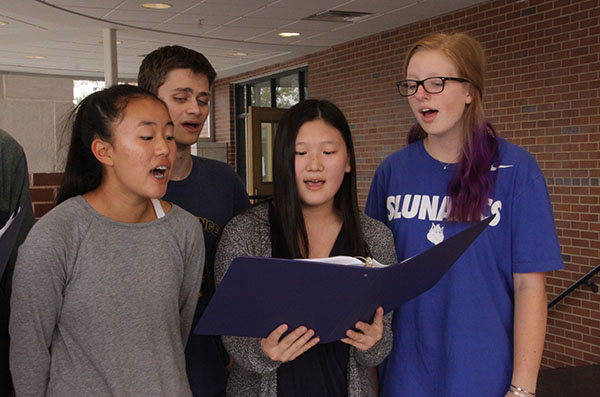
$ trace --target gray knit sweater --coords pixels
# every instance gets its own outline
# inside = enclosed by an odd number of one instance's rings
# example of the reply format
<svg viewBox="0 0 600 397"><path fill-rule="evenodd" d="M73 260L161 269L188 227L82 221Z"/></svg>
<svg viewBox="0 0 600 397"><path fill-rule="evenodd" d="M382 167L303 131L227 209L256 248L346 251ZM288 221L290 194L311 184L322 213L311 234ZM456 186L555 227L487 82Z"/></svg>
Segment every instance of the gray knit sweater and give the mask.
<svg viewBox="0 0 600 397"><path fill-rule="evenodd" d="M188 337L197 300L204 260L203 232L195 217L175 205L164 217L152 222L131 224L116 222L95 212L80 195L59 205L38 221L21 247L15 268L10 323L11 347L11 368L17 396L191 396L185 370L184 347Z"/></svg>
<svg viewBox="0 0 600 397"><path fill-rule="evenodd" d="M224 336L223 341L234 362L228 381L227 395L232 397L245 396L275 397L277 393L277 369L281 363L272 360L263 353L260 344L260 339L256 338ZM263 203L233 218L223 230L215 258L215 277L218 285L234 258L238 256L253 256L272 257L268 208L268 204ZM348 397L365 397L373 394L368 373L368 367L378 365L387 355L392 348L391 313L384 315L384 331L382 339L366 353L351 346L347 377L348 378ZM383 264L397 263L392 232L383 224L361 213L361 223L366 242L373 257Z"/></svg>

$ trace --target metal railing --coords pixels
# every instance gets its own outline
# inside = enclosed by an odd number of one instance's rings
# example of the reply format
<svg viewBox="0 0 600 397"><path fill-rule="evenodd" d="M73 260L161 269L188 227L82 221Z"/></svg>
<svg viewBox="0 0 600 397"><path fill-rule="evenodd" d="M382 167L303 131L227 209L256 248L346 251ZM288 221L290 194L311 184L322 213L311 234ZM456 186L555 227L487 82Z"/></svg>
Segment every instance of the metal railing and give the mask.
<svg viewBox="0 0 600 397"><path fill-rule="evenodd" d="M597 274L600 270L600 264L593 269L569 287L559 295L552 300L548 305L548 310L553 306L559 302L566 296L583 284L589 287L593 293L597 293L599 289L597 285L591 281L591 278Z"/></svg>

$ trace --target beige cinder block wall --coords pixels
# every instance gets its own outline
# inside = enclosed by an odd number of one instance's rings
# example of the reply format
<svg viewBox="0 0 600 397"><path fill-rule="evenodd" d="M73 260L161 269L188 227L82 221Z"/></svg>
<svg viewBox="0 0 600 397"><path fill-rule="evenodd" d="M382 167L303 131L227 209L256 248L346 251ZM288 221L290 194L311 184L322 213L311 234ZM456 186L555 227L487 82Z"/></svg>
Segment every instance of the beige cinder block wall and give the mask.
<svg viewBox="0 0 600 397"><path fill-rule="evenodd" d="M0 127L9 133L24 147L28 162L30 173L43 173L62 172L64 168L65 150L68 146L69 136L63 136L65 121L73 107L73 78L53 77L25 74L0 73Z"/></svg>

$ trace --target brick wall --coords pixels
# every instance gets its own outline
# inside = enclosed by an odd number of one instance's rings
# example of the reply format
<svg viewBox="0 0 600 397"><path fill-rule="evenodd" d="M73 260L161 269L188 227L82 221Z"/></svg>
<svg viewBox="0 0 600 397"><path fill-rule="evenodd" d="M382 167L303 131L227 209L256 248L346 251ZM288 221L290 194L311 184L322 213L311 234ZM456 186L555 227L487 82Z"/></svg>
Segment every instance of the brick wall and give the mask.
<svg viewBox="0 0 600 397"><path fill-rule="evenodd" d="M62 181L63 173L34 173L30 175L30 193L34 210L35 218L38 219L52 209L58 187Z"/></svg>
<svg viewBox="0 0 600 397"><path fill-rule="evenodd" d="M229 163L235 168L235 109L233 95L233 85L218 79L214 84L215 93L217 93L213 99L214 103L215 116L215 142L228 142L227 153L227 158Z"/></svg>
<svg viewBox="0 0 600 397"><path fill-rule="evenodd" d="M234 159L232 82L303 63L308 63L309 96L333 100L344 111L351 125L356 145L360 203L364 204L375 167L390 153L403 147L412 116L405 100L397 94L394 82L401 78L404 55L409 46L430 32L458 30L470 33L482 43L488 56L485 112L503 137L526 148L535 156L547 179L565 266L564 270L550 273L547 284L548 297L552 298L600 263L600 131L600 41L600 6L598 0L582 1L572 0L552 1L534 0L514 1L493 1L340 45L316 54L216 82L216 138L229 143L229 158ZM543 360L544 368L600 363L600 294L593 294L585 287L581 287L549 312L548 330ZM593 280L600 284L599 276Z"/></svg>

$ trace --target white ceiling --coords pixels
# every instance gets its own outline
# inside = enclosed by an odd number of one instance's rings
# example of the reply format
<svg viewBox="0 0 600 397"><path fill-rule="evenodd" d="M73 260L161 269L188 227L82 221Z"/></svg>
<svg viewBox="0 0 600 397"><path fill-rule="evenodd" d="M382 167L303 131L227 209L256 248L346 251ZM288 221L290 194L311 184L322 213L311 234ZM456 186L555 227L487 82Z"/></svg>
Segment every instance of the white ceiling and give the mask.
<svg viewBox="0 0 600 397"><path fill-rule="evenodd" d="M102 29L115 28L121 44L117 46L119 79L135 79L143 56L159 46L177 44L192 48L205 54L221 77L230 76L326 49L334 45L470 6L483 0L162 0L173 7L166 10L151 10L142 8L141 4L149 0L0 0L0 71L59 75L103 79L104 65ZM307 21L303 18L329 10L367 12L373 14L354 23L340 22ZM277 34L283 31L301 32L301 37L281 38ZM231 56L235 52L248 53L243 57ZM26 56L44 56L46 59L30 59Z"/></svg>

